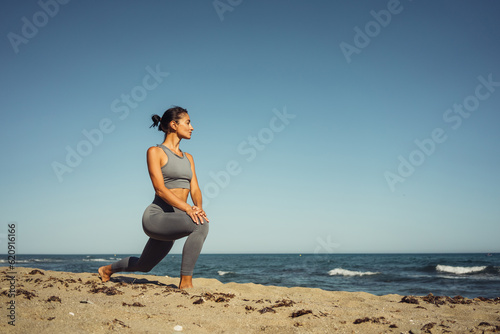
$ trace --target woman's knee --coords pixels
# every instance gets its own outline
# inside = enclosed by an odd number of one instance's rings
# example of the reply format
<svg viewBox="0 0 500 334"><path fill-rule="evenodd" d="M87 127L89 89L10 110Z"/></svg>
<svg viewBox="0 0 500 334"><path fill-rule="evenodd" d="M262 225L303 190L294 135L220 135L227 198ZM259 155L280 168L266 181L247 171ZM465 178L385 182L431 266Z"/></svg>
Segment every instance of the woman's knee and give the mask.
<svg viewBox="0 0 500 334"><path fill-rule="evenodd" d="M145 272L145 273L149 272L157 265L159 261L149 258L147 259L142 259L137 262L135 266L135 271Z"/></svg>
<svg viewBox="0 0 500 334"><path fill-rule="evenodd" d="M147 266L139 268L139 270L138 271L146 273L150 272L154 267L155 266Z"/></svg>
<svg viewBox="0 0 500 334"><path fill-rule="evenodd" d="M154 268L156 264L154 263L137 263L134 271L145 272L145 273L149 272Z"/></svg>
<svg viewBox="0 0 500 334"><path fill-rule="evenodd" d="M202 234L206 239L207 234L208 236L209 228L209 223L205 222L206 223L197 225L197 229L201 235Z"/></svg>

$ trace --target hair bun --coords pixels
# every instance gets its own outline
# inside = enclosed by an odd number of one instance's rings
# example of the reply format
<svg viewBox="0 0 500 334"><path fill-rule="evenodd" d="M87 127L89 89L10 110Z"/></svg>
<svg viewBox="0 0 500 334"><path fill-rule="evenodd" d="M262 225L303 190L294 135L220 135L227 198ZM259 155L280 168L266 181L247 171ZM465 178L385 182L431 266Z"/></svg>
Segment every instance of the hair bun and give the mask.
<svg viewBox="0 0 500 334"><path fill-rule="evenodd" d="M159 125L161 121L161 117L159 115L155 114L154 115L153 114L151 118L153 122L153 124L149 127L152 128L150 127L155 127L159 126ZM159 129L160 131L162 130L160 129Z"/></svg>

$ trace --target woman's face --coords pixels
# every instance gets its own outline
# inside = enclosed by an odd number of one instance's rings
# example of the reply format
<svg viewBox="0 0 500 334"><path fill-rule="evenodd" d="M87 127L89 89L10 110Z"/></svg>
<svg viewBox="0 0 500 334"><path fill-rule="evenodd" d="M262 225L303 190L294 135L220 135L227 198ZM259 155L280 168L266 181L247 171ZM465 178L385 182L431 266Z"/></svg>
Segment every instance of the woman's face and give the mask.
<svg viewBox="0 0 500 334"><path fill-rule="evenodd" d="M178 136L183 139L189 139L191 138L191 134L194 128L191 124L190 118L188 114L184 113L180 120L176 123Z"/></svg>

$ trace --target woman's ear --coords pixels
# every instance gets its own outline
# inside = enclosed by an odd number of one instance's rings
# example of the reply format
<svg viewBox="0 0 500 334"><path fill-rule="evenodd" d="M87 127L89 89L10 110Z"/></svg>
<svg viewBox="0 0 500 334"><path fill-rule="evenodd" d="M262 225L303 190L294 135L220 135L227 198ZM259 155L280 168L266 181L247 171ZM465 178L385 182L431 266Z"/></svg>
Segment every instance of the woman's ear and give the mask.
<svg viewBox="0 0 500 334"><path fill-rule="evenodd" d="M177 125L178 125L176 121L172 120L169 125L172 130L176 131L177 129Z"/></svg>

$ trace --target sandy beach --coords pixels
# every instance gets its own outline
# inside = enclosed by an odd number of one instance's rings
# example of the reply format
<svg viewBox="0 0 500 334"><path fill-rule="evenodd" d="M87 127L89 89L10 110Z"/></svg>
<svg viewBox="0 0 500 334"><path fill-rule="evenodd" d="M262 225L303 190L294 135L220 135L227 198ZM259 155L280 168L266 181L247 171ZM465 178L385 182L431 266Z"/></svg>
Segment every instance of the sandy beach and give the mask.
<svg viewBox="0 0 500 334"><path fill-rule="evenodd" d="M434 296L403 296L394 294L381 296L360 292L343 292L306 288L290 288L252 284L222 283L214 279L194 278L195 288L184 291L177 288L179 278L125 273L116 273L108 283L102 283L97 273L74 273L50 271L33 268L16 268L11 272L8 267L0 267L2 278L2 289L0 299L3 306L0 328L1 333L106 333L115 331L133 333L347 333L477 333L500 332L500 298L493 299ZM15 297L9 292L14 286L17 292Z"/></svg>

